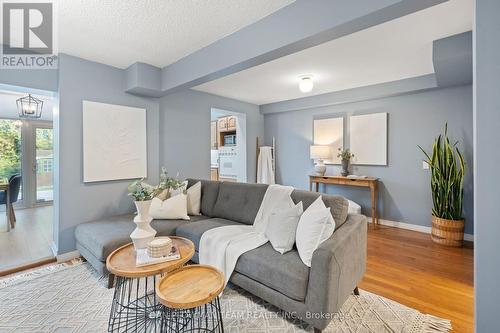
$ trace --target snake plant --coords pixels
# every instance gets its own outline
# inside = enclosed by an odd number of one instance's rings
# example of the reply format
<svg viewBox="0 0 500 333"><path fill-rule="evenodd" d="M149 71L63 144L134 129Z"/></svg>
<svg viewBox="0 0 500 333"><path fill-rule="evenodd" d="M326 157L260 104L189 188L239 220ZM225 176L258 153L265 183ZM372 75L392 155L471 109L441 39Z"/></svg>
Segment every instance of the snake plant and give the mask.
<svg viewBox="0 0 500 333"><path fill-rule="evenodd" d="M431 188L433 204L432 214L436 217L445 219L458 220L462 220L463 192L463 188L466 166L463 156L458 147L458 141L451 145L448 136L447 124L445 124L444 133L439 135L435 140L431 156L420 146L418 146L422 151L431 170Z"/></svg>

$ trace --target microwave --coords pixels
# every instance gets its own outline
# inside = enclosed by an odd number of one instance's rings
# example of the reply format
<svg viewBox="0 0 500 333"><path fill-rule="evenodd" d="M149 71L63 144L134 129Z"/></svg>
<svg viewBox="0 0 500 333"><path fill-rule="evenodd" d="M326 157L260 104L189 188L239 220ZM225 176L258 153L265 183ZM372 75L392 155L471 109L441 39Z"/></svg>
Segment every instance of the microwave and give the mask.
<svg viewBox="0 0 500 333"><path fill-rule="evenodd" d="M223 139L224 143L224 146L227 146L236 145L236 134L227 134L229 135L224 135Z"/></svg>

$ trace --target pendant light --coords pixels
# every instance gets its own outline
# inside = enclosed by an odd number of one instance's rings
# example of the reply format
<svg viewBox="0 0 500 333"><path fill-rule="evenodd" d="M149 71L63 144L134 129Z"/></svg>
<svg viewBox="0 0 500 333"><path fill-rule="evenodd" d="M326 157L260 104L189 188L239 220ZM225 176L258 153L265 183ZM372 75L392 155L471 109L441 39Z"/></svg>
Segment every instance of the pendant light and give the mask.
<svg viewBox="0 0 500 333"><path fill-rule="evenodd" d="M20 118L40 118L42 113L43 101L28 94L28 96L23 97L16 100L17 107Z"/></svg>

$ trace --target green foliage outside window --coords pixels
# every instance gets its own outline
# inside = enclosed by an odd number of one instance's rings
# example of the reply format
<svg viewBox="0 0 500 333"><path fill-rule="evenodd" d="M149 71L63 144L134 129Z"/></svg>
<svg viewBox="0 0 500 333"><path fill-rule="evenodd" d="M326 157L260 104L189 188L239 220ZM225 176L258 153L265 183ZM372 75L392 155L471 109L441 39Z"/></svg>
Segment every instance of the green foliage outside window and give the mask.
<svg viewBox="0 0 500 333"><path fill-rule="evenodd" d="M21 129L18 122L13 120L0 119L0 180L7 180L12 175L21 173Z"/></svg>

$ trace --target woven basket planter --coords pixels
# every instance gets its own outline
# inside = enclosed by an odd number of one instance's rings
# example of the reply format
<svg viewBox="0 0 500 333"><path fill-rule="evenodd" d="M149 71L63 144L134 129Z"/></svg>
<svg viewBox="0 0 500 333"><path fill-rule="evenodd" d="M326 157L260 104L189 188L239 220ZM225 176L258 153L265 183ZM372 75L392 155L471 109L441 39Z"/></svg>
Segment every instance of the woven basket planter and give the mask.
<svg viewBox="0 0 500 333"><path fill-rule="evenodd" d="M442 245L455 247L459 247L463 246L464 232L464 220L452 220L444 219L432 216L432 227L431 238L434 242Z"/></svg>

